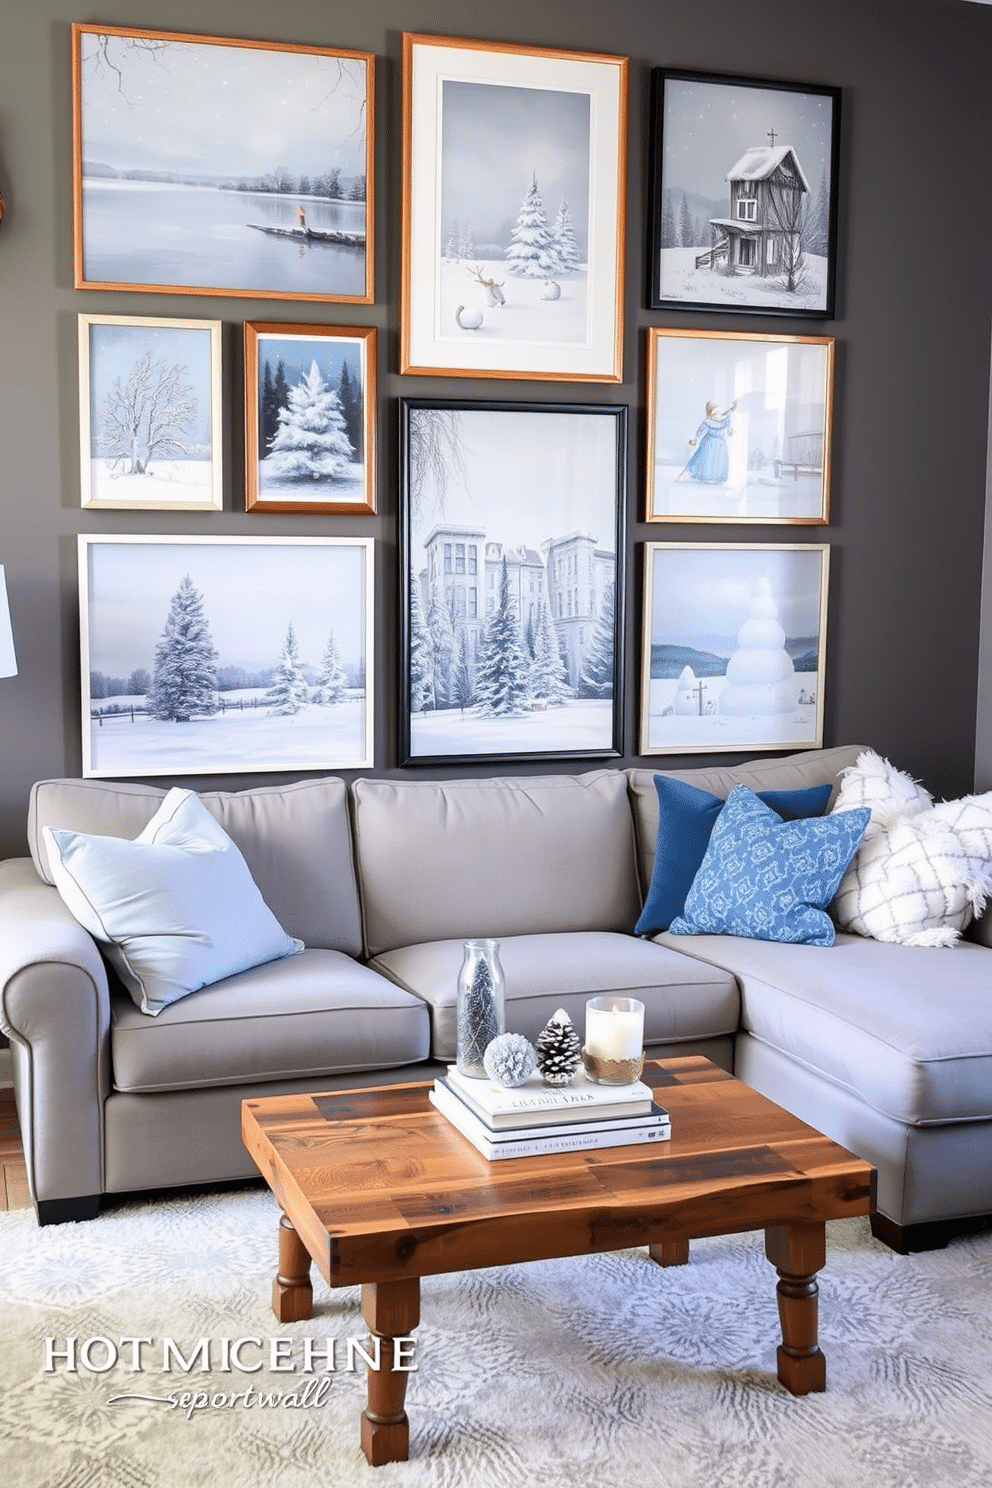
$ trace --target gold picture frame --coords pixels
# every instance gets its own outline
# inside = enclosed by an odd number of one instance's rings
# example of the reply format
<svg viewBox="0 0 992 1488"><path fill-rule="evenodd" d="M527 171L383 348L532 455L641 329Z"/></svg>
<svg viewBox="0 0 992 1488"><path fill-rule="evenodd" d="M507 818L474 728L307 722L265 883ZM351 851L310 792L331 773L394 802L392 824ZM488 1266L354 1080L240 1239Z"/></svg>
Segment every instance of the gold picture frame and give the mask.
<svg viewBox="0 0 992 1488"><path fill-rule="evenodd" d="M400 372L424 375L613 382L622 381L623 291L628 60L622 57L403 33L403 184ZM498 152L488 146L496 131L501 139Z"/></svg>
<svg viewBox="0 0 992 1488"><path fill-rule="evenodd" d="M246 468L245 472L246 510L256 512L370 514L376 512L376 328L246 321L244 330ZM319 405L324 426L315 432L312 412Z"/></svg>
<svg viewBox="0 0 992 1488"><path fill-rule="evenodd" d="M374 55L370 52L76 22L72 26L74 287L368 304L374 301ZM282 119L279 130L257 127L267 112Z"/></svg>

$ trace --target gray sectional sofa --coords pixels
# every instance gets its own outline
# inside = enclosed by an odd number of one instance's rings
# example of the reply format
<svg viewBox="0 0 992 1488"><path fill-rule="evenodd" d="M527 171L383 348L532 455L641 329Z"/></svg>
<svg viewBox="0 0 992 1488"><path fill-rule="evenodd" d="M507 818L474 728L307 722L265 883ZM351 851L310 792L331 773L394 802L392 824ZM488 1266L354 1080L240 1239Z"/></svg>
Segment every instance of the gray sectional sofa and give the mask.
<svg viewBox="0 0 992 1488"><path fill-rule="evenodd" d="M149 1018L116 983L94 942L69 914L51 882L42 829L47 825L132 839L157 810L165 791L151 786L90 780L41 781L31 794L28 857L0 863L0 1024L11 1042L17 1102L39 1222L92 1217L103 1195L245 1178L255 1171L240 1141L240 1102L251 1095L426 1077L454 1055L454 1000L464 939L497 937L507 985L507 1027L533 1039L560 1005L581 1025L586 998L605 991L638 996L646 1005L645 1042L650 1054L701 1052L876 1165L879 1173L876 1233L900 1250L944 1242L953 1225L992 1213L992 942L987 921L954 950L912 949L840 934L831 948L708 936L638 938L633 932L650 874L659 817L653 770L599 769L582 774L452 780L326 779L200 796L241 850L269 907L306 950L203 988ZM834 782L861 750L849 746L728 767L664 772L725 797L738 781L760 791Z"/></svg>

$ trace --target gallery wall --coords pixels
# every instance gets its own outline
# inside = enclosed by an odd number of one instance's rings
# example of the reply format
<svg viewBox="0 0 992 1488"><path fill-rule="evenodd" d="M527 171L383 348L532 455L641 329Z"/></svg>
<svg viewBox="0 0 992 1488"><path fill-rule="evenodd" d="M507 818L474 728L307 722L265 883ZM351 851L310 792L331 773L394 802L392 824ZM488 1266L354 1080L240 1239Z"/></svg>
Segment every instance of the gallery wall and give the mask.
<svg viewBox="0 0 992 1488"><path fill-rule="evenodd" d="M691 765L701 757L637 757L641 542L828 540L831 550L824 743L869 742L943 795L972 787L976 722L992 293L987 264L992 208L988 187L992 110L987 81L992 9L956 0L783 0L571 0L561 7L506 0L485 7L462 0L367 0L362 6L287 0L276 8L257 0L106 0L94 11L57 0L0 0L0 188L8 206L0 236L0 555L6 571L20 672L0 685L0 856L23 851L26 801L34 779L81 772L76 534L352 535L376 539L376 773L404 774L398 763L399 643L397 399L403 395L606 403L630 407L626 544L624 763ZM73 289L70 25L75 20L360 49L376 53L376 301L371 307L273 301ZM562 384L399 376L401 36L406 31L624 54L630 58L624 371L622 384ZM658 65L843 88L836 319L827 322L646 309L647 151L650 69ZM832 505L828 527L800 529L648 527L643 516L644 330L662 326L828 334L836 338ZM79 508L77 317L80 313L215 318L224 321L224 512L110 512ZM379 328L378 511L374 517L245 512L241 330L244 320L284 319ZM283 776L228 775L209 782L232 790ZM571 761L506 766L518 773L591 767ZM478 764L419 773L491 773L493 766Z"/></svg>

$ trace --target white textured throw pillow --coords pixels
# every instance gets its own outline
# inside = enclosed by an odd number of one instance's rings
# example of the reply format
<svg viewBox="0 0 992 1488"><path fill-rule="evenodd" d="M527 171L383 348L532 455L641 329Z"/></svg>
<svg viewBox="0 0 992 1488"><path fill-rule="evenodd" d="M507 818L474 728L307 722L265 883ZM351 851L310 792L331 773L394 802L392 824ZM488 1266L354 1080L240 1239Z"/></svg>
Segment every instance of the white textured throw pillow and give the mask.
<svg viewBox="0 0 992 1488"><path fill-rule="evenodd" d="M945 947L954 945L992 891L992 793L933 805L932 797L919 784L872 751L867 751L846 771L832 810L843 811L862 804L871 807L871 820L830 908L839 928L877 940L918 946Z"/></svg>
<svg viewBox="0 0 992 1488"><path fill-rule="evenodd" d="M238 848L194 792L173 788L135 841L48 827L44 829L54 883L72 915L99 941L140 1011L153 1015L195 990L254 966L303 950L302 942L285 933L263 899Z"/></svg>

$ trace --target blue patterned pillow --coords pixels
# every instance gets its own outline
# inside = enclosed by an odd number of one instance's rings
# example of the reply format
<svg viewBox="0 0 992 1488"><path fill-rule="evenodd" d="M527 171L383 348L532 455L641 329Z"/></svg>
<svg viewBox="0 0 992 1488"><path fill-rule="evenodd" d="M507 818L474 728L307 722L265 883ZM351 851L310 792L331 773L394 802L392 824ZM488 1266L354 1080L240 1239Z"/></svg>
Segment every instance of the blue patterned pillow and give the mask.
<svg viewBox="0 0 992 1488"><path fill-rule="evenodd" d="M773 941L831 946L834 941L834 925L826 911L869 822L870 810L864 807L823 817L785 822L744 785L733 788L715 823L705 857L687 895L684 911L669 927L672 935L721 934Z"/></svg>

